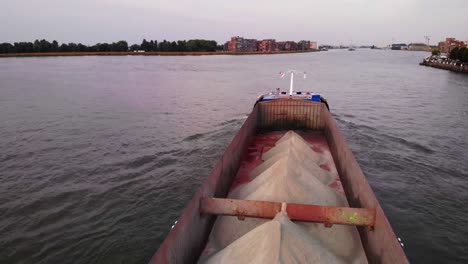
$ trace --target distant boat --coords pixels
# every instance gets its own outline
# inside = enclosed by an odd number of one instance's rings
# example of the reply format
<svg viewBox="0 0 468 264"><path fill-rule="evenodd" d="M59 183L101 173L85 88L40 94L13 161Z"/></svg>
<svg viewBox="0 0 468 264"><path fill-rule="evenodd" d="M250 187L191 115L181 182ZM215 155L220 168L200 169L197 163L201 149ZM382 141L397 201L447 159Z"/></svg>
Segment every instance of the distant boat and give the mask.
<svg viewBox="0 0 468 264"><path fill-rule="evenodd" d="M355 51L355 48L351 47L347 49L349 50L347 51Z"/></svg>

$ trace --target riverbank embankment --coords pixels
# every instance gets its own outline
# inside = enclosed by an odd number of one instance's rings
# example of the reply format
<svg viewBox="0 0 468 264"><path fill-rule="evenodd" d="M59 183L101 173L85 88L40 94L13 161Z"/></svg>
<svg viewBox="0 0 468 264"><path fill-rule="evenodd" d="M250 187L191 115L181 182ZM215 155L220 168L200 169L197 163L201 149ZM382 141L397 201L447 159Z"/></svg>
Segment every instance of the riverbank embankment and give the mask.
<svg viewBox="0 0 468 264"><path fill-rule="evenodd" d="M40 57L63 56L191 56L214 55L261 55L282 54L301 53L316 52L320 50L307 50L305 51L281 51L259 52L129 52L65 52L55 52L33 53L12 53L0 54L0 57Z"/></svg>
<svg viewBox="0 0 468 264"><path fill-rule="evenodd" d="M453 62L441 62L433 61L433 62L426 60L424 60L424 61L420 63L420 65L433 67L436 68L453 71L456 72L468 73L468 64L457 63Z"/></svg>

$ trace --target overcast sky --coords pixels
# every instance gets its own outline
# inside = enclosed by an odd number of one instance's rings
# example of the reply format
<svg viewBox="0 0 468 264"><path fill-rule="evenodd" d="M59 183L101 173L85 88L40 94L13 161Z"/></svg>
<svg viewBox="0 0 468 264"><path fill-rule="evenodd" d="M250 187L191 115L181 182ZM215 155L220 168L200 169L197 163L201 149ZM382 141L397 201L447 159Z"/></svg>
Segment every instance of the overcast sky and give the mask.
<svg viewBox="0 0 468 264"><path fill-rule="evenodd" d="M130 43L140 43L143 38L161 40L176 40L196 38L213 39L222 43L234 35L260 39L267 38L274 38L278 40L315 40L322 44L368 44L385 45L393 42L425 42L424 35L431 35L431 45L451 36L464 40L468 40L468 0L298 0L294 1L256 0L174 0L170 1L146 0L0 0L0 42L31 41L44 38L61 42L80 42L88 44L126 40Z"/></svg>

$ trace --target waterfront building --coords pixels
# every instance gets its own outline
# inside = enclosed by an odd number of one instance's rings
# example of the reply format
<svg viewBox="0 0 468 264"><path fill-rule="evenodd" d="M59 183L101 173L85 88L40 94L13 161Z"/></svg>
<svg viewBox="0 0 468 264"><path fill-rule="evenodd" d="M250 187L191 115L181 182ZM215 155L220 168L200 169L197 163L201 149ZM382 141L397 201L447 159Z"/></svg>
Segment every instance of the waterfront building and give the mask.
<svg viewBox="0 0 468 264"><path fill-rule="evenodd" d="M293 51L298 50L298 46L296 42L292 41L286 41L284 46L284 50L287 51Z"/></svg>
<svg viewBox="0 0 468 264"><path fill-rule="evenodd" d="M244 52L253 52L257 51L257 40L255 39L244 39Z"/></svg>
<svg viewBox="0 0 468 264"><path fill-rule="evenodd" d="M313 50L317 50L318 48L317 42L311 41L310 40L309 49Z"/></svg>
<svg viewBox="0 0 468 264"><path fill-rule="evenodd" d="M442 54L443 53L449 54L453 49L457 47L460 48L467 47L467 42L460 41L455 39L456 38L446 38L446 40L438 43L438 47Z"/></svg>
<svg viewBox="0 0 468 264"><path fill-rule="evenodd" d="M309 50L310 48L310 41L302 40L297 43L297 49L302 51Z"/></svg>
<svg viewBox="0 0 468 264"><path fill-rule="evenodd" d="M230 41L227 41L224 45L224 50L232 52L261 52L284 51L298 51L296 50L304 51L312 49L318 49L317 42L306 40L302 40L298 42L290 41L277 42L275 39L265 39L261 40L251 39L246 39L242 37L238 36L233 36Z"/></svg>
<svg viewBox="0 0 468 264"><path fill-rule="evenodd" d="M282 41L284 42L276 42L275 45L275 51L283 51L285 50L285 46L286 42Z"/></svg>
<svg viewBox="0 0 468 264"><path fill-rule="evenodd" d="M391 44L390 49L395 50L408 50L408 46L406 44L400 43L402 44Z"/></svg>
<svg viewBox="0 0 468 264"><path fill-rule="evenodd" d="M228 45L228 50L232 52L253 52L257 51L257 40L255 39L245 39L241 37L237 36L231 38L231 40Z"/></svg>
<svg viewBox="0 0 468 264"><path fill-rule="evenodd" d="M432 49L431 47L426 44L422 43L410 43L408 46L408 50L413 51L429 51L429 53Z"/></svg>
<svg viewBox="0 0 468 264"><path fill-rule="evenodd" d="M242 38L238 36L234 36L236 37L231 37L231 39L228 44L228 51L234 52L239 50L242 49L242 44L243 38Z"/></svg>
<svg viewBox="0 0 468 264"><path fill-rule="evenodd" d="M275 39L263 39L265 40L258 41L257 44L257 50L261 52L267 52L274 51L276 46L276 43Z"/></svg>

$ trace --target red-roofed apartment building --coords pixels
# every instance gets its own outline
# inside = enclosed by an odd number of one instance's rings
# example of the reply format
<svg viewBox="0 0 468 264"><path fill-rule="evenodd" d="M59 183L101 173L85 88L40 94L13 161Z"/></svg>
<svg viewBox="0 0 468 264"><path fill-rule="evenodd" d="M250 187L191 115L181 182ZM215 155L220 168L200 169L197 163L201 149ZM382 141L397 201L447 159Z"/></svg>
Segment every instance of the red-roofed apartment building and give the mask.
<svg viewBox="0 0 468 264"><path fill-rule="evenodd" d="M439 42L438 46L439 50L443 53L447 53L448 54L456 47L460 48L467 47L467 43L462 41L457 40L454 38L446 38L446 40L444 41Z"/></svg>

